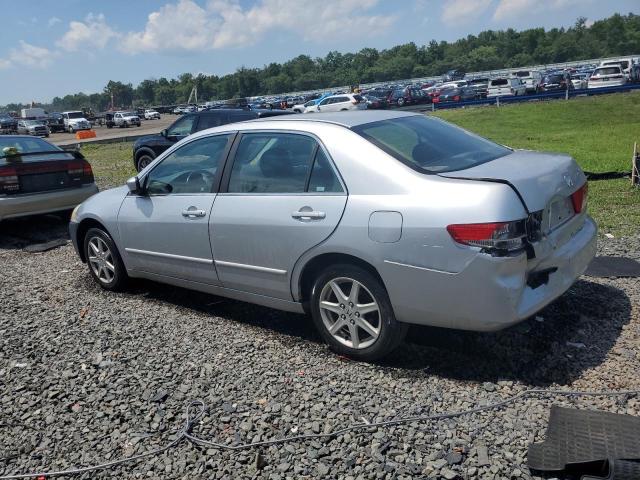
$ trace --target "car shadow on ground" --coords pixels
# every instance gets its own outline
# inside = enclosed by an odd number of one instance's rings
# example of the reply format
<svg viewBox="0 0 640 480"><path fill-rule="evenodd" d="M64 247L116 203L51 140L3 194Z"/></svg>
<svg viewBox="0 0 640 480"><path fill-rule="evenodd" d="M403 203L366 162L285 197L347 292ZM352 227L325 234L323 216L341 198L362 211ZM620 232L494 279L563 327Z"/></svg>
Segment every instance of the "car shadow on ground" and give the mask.
<svg viewBox="0 0 640 480"><path fill-rule="evenodd" d="M519 381L532 386L555 384L566 385L580 377L583 372L601 364L618 339L623 326L630 321L631 303L623 291L614 287L581 279L569 291L533 318L513 327L494 333L469 332L426 327L411 326L404 346L379 363L379 368L391 368L396 375L416 376L433 375L445 378L482 382L504 380ZM147 281L135 281L132 292L194 310L276 332L281 335L318 343L322 342L309 316L282 312L241 302L167 286Z"/></svg>
<svg viewBox="0 0 640 480"><path fill-rule="evenodd" d="M489 333L468 332L422 327L412 327L409 336L413 342L405 349L400 349L384 361L386 365L411 371L423 370L427 374L460 380L481 381L515 380L534 386L543 386L553 384L567 385L579 378L582 373L603 363L619 337L622 329L631 319L631 303L625 292L615 287L581 279L566 293L531 319L502 331Z"/></svg>
<svg viewBox="0 0 640 480"><path fill-rule="evenodd" d="M13 219L3 220L0 224L0 249L12 250L21 249L35 245L55 241L63 241L69 239L68 229L69 221L69 213L65 212L55 213L56 214L37 215Z"/></svg>

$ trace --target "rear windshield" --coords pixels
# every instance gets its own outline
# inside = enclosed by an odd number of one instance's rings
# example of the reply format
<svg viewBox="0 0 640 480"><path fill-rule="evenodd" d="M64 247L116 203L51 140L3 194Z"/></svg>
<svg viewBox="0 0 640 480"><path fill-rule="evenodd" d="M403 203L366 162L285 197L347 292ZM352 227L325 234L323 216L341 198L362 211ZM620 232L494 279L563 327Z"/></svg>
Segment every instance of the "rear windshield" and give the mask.
<svg viewBox="0 0 640 480"><path fill-rule="evenodd" d="M613 67L599 68L594 71L594 75L611 75L618 74L622 73L620 67L615 66L617 67Z"/></svg>
<svg viewBox="0 0 640 480"><path fill-rule="evenodd" d="M354 131L398 160L412 168L423 173L435 173L455 171L473 167L509 154L511 150L436 118L416 115L412 116L374 122L353 127Z"/></svg>
<svg viewBox="0 0 640 480"><path fill-rule="evenodd" d="M493 86L497 86L506 85L509 83L507 79L494 79L496 80L491 80L491 85Z"/></svg>
<svg viewBox="0 0 640 480"><path fill-rule="evenodd" d="M530 77L531 76L531 72L529 71L517 71L519 72L515 72L515 76L522 78Z"/></svg>
<svg viewBox="0 0 640 480"><path fill-rule="evenodd" d="M7 158L19 158L19 154L26 153L55 152L60 152L63 150L37 137L25 137L0 136L0 165L5 164ZM71 158L73 158L71 154L66 155L60 155L60 160ZM29 160L35 159L37 157L29 157Z"/></svg>
<svg viewBox="0 0 640 480"><path fill-rule="evenodd" d="M547 83L559 83L565 78L561 75L549 75L544 78L544 82Z"/></svg>

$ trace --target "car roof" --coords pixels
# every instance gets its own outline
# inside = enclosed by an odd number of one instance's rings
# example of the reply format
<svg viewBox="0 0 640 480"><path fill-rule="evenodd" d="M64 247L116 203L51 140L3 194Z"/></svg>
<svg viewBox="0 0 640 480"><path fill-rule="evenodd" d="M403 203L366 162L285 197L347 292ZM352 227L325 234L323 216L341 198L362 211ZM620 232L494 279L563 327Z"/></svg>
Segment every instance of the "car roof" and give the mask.
<svg viewBox="0 0 640 480"><path fill-rule="evenodd" d="M253 120L250 122L277 122L281 121L290 122L314 122L329 123L343 126L349 128L378 121L422 115L417 113L394 111L380 111L356 110L355 111L335 112L290 115L270 117Z"/></svg>

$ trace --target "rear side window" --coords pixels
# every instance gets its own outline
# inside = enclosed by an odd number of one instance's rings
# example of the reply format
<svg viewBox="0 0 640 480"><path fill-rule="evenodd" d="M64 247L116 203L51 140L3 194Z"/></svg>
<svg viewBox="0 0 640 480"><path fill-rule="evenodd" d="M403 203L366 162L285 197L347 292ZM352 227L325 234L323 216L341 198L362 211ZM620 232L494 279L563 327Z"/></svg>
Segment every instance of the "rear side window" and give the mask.
<svg viewBox="0 0 640 480"><path fill-rule="evenodd" d="M436 173L460 170L476 166L509 154L511 150L443 121L430 117L416 115L369 123L353 127L354 131L393 157L414 169L423 173Z"/></svg>
<svg viewBox="0 0 640 480"><path fill-rule="evenodd" d="M229 181L228 192L233 193L301 193L305 191L306 181L311 167L311 163L317 147L316 141L311 136L281 133L253 133L243 135L237 149Z"/></svg>
<svg viewBox="0 0 640 480"><path fill-rule="evenodd" d="M219 126L225 123L221 115L219 114L206 114L201 116L198 125L198 130L203 130Z"/></svg>
<svg viewBox="0 0 640 480"><path fill-rule="evenodd" d="M326 155L322 149L318 149L315 158L308 186L307 191L311 193L342 193L344 190Z"/></svg>

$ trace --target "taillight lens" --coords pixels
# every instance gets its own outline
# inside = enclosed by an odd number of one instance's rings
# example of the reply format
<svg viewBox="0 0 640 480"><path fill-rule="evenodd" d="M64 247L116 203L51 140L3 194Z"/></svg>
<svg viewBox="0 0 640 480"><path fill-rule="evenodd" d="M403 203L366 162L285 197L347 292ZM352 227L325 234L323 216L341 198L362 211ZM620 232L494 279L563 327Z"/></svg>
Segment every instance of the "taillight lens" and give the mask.
<svg viewBox="0 0 640 480"><path fill-rule="evenodd" d="M453 100L456 101L460 101L460 96L457 95L453 97Z"/></svg>
<svg viewBox="0 0 640 480"><path fill-rule="evenodd" d="M0 167L0 193L10 193L17 192L20 188L18 176L17 171L14 167L6 166L4 167Z"/></svg>
<svg viewBox="0 0 640 480"><path fill-rule="evenodd" d="M571 195L571 199L573 206L574 210L576 214L586 210L587 205L588 189L588 183L586 182L577 190Z"/></svg>
<svg viewBox="0 0 640 480"><path fill-rule="evenodd" d="M525 220L517 220L519 221L464 224L458 224L448 225L447 230L455 242L462 244L490 250L505 251L508 252L518 250L524 247L526 234L526 224Z"/></svg>

